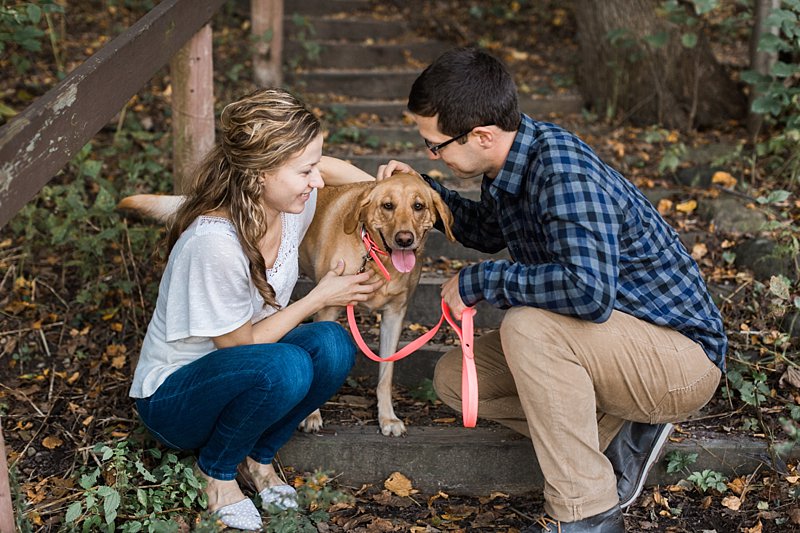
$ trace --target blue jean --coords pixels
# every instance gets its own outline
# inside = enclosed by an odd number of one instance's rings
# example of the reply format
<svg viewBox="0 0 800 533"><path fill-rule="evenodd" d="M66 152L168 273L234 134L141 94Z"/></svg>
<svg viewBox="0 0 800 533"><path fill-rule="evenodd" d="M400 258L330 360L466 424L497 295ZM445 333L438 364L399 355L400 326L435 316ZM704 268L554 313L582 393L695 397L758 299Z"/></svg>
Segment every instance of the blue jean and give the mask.
<svg viewBox="0 0 800 533"><path fill-rule="evenodd" d="M331 397L343 383L353 365L356 348L347 331L335 322L316 322L297 326L277 343L244 345L217 350L179 369L169 376L149 398L135 400L140 418L155 437L169 447L185 450L198 450L198 466L206 474L215 479L230 480L235 478L238 465L248 456L262 464L270 463L277 452L289 439L301 421Z"/></svg>

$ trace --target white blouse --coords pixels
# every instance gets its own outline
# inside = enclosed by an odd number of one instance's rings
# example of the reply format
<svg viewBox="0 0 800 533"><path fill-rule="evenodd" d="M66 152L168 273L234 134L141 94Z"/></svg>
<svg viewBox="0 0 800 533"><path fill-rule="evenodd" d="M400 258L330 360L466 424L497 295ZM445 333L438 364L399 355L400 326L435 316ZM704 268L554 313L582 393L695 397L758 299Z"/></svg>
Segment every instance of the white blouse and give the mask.
<svg viewBox="0 0 800 533"><path fill-rule="evenodd" d="M239 243L235 228L226 218L200 216L181 235L171 251L160 285L156 306L145 336L129 395L135 398L149 398L171 373L216 349L212 338L234 331L249 320L255 324L277 310L267 306L251 280L248 261ZM275 291L277 301L281 307L287 306L298 277L299 245L312 220L316 204L316 189L301 214L281 214L282 229L279 250L273 267L267 270L268 281Z"/></svg>

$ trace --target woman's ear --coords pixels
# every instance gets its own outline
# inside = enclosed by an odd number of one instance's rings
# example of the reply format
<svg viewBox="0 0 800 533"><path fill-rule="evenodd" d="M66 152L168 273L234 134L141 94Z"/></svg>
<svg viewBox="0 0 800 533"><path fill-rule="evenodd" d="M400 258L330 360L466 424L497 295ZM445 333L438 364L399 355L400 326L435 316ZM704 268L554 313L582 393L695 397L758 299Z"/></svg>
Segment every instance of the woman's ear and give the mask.
<svg viewBox="0 0 800 533"><path fill-rule="evenodd" d="M441 198L439 194L434 191L432 191L433 204L436 212L444 227L446 237L451 241L455 241L455 238L452 232L453 217L451 211Z"/></svg>

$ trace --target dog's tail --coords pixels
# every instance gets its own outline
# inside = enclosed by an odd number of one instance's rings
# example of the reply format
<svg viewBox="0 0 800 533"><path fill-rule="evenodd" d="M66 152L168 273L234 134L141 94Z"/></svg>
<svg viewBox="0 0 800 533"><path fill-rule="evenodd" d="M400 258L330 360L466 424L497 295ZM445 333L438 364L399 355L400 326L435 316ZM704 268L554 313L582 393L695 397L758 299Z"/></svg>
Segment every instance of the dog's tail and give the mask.
<svg viewBox="0 0 800 533"><path fill-rule="evenodd" d="M141 194L124 197L117 205L117 209L125 212L132 213L143 218L149 218L164 222L168 221L177 211L184 200L184 196L170 195Z"/></svg>

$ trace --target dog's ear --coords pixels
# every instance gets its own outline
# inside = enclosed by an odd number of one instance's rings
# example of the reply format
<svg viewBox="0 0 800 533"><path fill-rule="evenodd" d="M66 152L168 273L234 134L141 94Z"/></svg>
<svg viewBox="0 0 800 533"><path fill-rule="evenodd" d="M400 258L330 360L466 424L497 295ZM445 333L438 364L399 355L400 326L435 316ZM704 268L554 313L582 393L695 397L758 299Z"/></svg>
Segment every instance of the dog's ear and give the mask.
<svg viewBox="0 0 800 533"><path fill-rule="evenodd" d="M350 216L345 218L343 226L343 229L346 234L353 234L366 217L367 209L370 203L370 194L372 189L366 189L361 193L357 199L357 208Z"/></svg>
<svg viewBox="0 0 800 533"><path fill-rule="evenodd" d="M444 227L446 237L451 241L455 241L455 238L452 232L453 218L451 211L441 198L439 194L434 191L431 191L432 200L436 212Z"/></svg>

